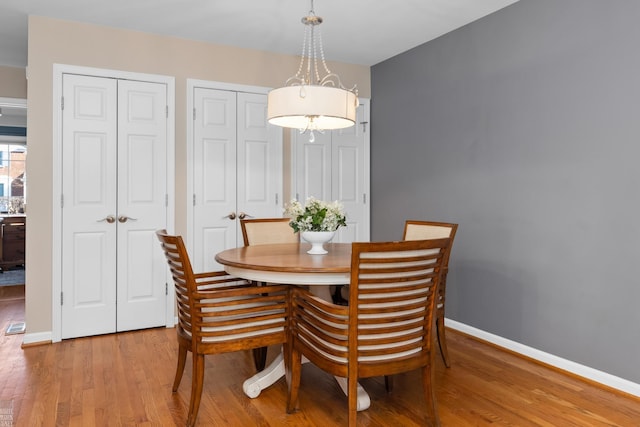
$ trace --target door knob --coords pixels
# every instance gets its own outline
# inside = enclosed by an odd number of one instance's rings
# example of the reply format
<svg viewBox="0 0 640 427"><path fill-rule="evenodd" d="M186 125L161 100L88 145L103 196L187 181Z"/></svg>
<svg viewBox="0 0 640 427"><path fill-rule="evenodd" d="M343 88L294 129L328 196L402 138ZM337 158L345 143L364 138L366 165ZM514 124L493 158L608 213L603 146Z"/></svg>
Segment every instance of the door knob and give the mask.
<svg viewBox="0 0 640 427"><path fill-rule="evenodd" d="M114 223L116 219L113 215L109 215L104 218L96 221L99 222L106 221L108 223Z"/></svg>
<svg viewBox="0 0 640 427"><path fill-rule="evenodd" d="M240 212L239 217L238 215L239 219L249 218L253 218L255 217L251 215L244 212Z"/></svg>
<svg viewBox="0 0 640 427"><path fill-rule="evenodd" d="M236 214L235 212L231 212L231 213L224 217L222 218L229 218L231 220L235 220L236 218Z"/></svg>
<svg viewBox="0 0 640 427"><path fill-rule="evenodd" d="M136 218L132 218L124 215L122 215L118 217L118 221L121 223L125 223L128 220L136 221L137 220Z"/></svg>

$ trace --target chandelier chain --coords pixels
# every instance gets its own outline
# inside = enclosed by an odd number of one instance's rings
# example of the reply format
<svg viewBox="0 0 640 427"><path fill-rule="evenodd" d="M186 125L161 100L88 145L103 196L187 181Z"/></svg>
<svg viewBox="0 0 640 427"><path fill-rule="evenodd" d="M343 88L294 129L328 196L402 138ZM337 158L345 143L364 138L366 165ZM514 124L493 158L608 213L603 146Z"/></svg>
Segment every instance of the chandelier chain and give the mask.
<svg viewBox="0 0 640 427"><path fill-rule="evenodd" d="M311 2L311 9L308 16L304 17L302 20L305 25L301 56L297 72L289 81L296 81L300 84L317 84L321 85L326 84L330 84L334 86L342 87L341 82L335 82L331 79L338 77L332 73L327 64L324 51L321 31L319 27L322 18L317 17L313 9L313 2ZM320 61L327 76L321 78L319 66ZM316 34L316 26L318 27Z"/></svg>
<svg viewBox="0 0 640 427"><path fill-rule="evenodd" d="M318 44L316 41L316 34L315 29L316 28L312 27L311 32L311 36L313 47L313 65L315 73L315 77L310 75L310 80L315 84L319 84L320 78L318 67L318 54L317 52L318 48Z"/></svg>
<svg viewBox="0 0 640 427"><path fill-rule="evenodd" d="M302 83L304 83L303 73L302 72L305 60L308 34L307 28L305 25L304 39L303 37L302 51L300 60L298 70L294 77L301 80Z"/></svg>
<svg viewBox="0 0 640 427"><path fill-rule="evenodd" d="M318 27L318 35L320 50L321 55L321 59L324 69L327 74L332 74L332 73L328 67L325 60L322 37L320 29ZM317 76L319 81L319 73Z"/></svg>

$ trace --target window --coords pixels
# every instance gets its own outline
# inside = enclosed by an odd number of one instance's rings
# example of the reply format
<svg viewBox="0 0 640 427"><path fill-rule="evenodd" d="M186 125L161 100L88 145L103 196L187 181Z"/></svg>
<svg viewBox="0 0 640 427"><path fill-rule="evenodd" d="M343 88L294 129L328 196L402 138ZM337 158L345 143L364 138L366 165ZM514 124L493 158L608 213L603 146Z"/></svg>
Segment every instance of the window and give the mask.
<svg viewBox="0 0 640 427"><path fill-rule="evenodd" d="M26 193L26 178L25 174L27 149L25 144L15 143L0 143L0 212L13 214L24 212L24 197Z"/></svg>

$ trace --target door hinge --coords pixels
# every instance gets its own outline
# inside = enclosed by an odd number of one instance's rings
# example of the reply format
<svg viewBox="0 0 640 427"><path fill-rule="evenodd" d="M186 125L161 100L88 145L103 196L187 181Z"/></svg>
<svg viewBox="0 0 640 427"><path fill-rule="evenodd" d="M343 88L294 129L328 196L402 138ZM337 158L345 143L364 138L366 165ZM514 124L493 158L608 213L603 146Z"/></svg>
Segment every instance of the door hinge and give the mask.
<svg viewBox="0 0 640 427"><path fill-rule="evenodd" d="M169 116L169 109L168 105L165 106L166 118L170 117Z"/></svg>
<svg viewBox="0 0 640 427"><path fill-rule="evenodd" d="M278 193L276 193L275 196L275 204L278 205L279 201Z"/></svg>
<svg viewBox="0 0 640 427"><path fill-rule="evenodd" d="M194 192L192 199L192 205L195 206L196 206L196 195Z"/></svg>
<svg viewBox="0 0 640 427"><path fill-rule="evenodd" d="M64 197L63 193L60 197L60 207L63 208L64 208Z"/></svg>
<svg viewBox="0 0 640 427"><path fill-rule="evenodd" d="M364 121L365 122L360 122L360 125L361 123L363 127L362 128L363 133L366 132L368 122Z"/></svg>
<svg viewBox="0 0 640 427"><path fill-rule="evenodd" d="M165 283L165 295L168 295L168 285L169 284Z"/></svg>
<svg viewBox="0 0 640 427"><path fill-rule="evenodd" d="M64 97L61 97L61 110L64 110Z"/></svg>
<svg viewBox="0 0 640 427"><path fill-rule="evenodd" d="M168 194L165 194L165 207L168 207Z"/></svg>
<svg viewBox="0 0 640 427"><path fill-rule="evenodd" d="M62 307L63 303L63 292L61 292L60 295L60 304Z"/></svg>
<svg viewBox="0 0 640 427"><path fill-rule="evenodd" d="M192 120L195 121L196 119L196 109L194 106L193 111L193 116Z"/></svg>
<svg viewBox="0 0 640 427"><path fill-rule="evenodd" d="M366 204L367 202L367 198L366 193L363 193L363 204Z"/></svg>

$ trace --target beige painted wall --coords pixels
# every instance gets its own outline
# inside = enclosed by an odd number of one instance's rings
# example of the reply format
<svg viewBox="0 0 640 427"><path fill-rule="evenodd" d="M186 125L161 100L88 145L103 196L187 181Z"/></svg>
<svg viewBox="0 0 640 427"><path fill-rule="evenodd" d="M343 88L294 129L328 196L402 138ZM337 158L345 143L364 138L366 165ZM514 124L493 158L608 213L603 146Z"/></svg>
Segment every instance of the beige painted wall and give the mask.
<svg viewBox="0 0 640 427"><path fill-rule="evenodd" d="M5 98L14 98L27 99L27 81L24 67L20 68L4 66L0 66L0 97Z"/></svg>
<svg viewBox="0 0 640 427"><path fill-rule="evenodd" d="M297 70L299 57L231 47L137 32L31 16L29 20L29 51L28 132L29 158L27 169L29 180L29 231L27 235L26 318L27 334L46 333L52 329L52 256L54 249L52 239L52 208L56 201L52 200L53 67L53 63L173 76L176 82L176 232L186 234L186 79L190 78L258 86L275 87L282 85L287 78ZM330 62L329 67L340 76L345 85L357 84L361 97L370 98L370 67Z"/></svg>

